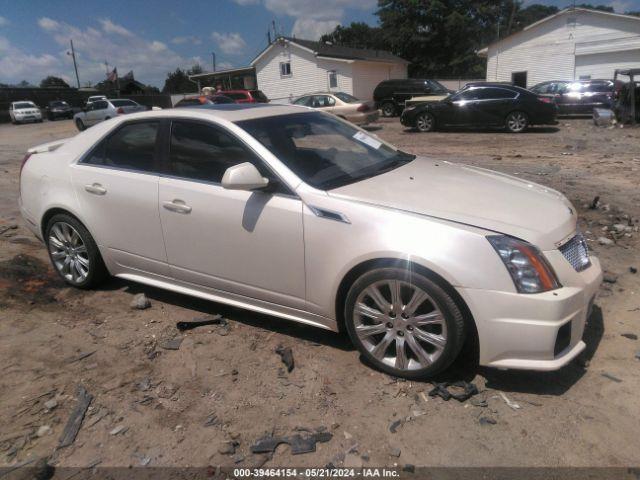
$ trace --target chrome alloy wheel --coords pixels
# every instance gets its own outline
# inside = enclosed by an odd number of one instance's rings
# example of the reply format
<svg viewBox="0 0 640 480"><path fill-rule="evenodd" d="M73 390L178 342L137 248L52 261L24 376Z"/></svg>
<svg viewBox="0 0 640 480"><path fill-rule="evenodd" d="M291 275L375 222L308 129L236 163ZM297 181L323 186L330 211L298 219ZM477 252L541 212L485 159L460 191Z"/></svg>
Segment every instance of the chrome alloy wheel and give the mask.
<svg viewBox="0 0 640 480"><path fill-rule="evenodd" d="M509 115L507 119L507 125L509 130L513 132L521 132L526 128L527 124L527 118L524 113L520 112L514 112Z"/></svg>
<svg viewBox="0 0 640 480"><path fill-rule="evenodd" d="M433 129L433 117L428 114L423 114L418 116L416 120L416 126L419 131L423 132L427 132Z"/></svg>
<svg viewBox="0 0 640 480"><path fill-rule="evenodd" d="M378 360L392 367L402 370L414 370L426 368L435 362L444 351L447 341L447 326L443 315L429 295L417 286L401 280L385 280L373 283L363 290L356 300L353 315L356 334L367 350Z"/></svg>
<svg viewBox="0 0 640 480"><path fill-rule="evenodd" d="M74 227L65 222L57 222L50 228L50 235L48 241L48 245L51 257L56 268L65 279L75 284L81 284L88 276L90 269L90 263L87 248L79 234Z"/></svg>

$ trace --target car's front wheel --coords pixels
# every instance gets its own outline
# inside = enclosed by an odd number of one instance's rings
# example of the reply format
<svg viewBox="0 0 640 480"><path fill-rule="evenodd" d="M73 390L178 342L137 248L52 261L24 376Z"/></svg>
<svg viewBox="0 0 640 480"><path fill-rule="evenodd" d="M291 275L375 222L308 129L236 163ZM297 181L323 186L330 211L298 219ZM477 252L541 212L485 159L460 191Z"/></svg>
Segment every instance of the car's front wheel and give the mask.
<svg viewBox="0 0 640 480"><path fill-rule="evenodd" d="M85 227L73 216L66 214L56 214L48 221L45 234L45 238L50 258L55 269L65 282L75 287L86 289L96 286L107 277L108 273L96 244L93 238Z"/></svg>
<svg viewBox="0 0 640 480"><path fill-rule="evenodd" d="M505 122L507 130L512 133L520 133L524 131L528 126L529 122L528 117L524 112L519 111L515 111L510 113L507 117Z"/></svg>
<svg viewBox="0 0 640 480"><path fill-rule="evenodd" d="M426 113L419 114L416 119L416 129L421 132L429 132L435 130L435 119L432 114L425 112Z"/></svg>
<svg viewBox="0 0 640 480"><path fill-rule="evenodd" d="M413 379L430 377L447 368L459 354L465 339L465 325L462 313L453 299L441 286L420 273L400 268L385 267L369 271L356 280L349 290L345 304L345 318L346 328L354 344L367 360L381 370L395 376Z"/></svg>
<svg viewBox="0 0 640 480"><path fill-rule="evenodd" d="M83 121L79 118L75 120L75 122L76 126L79 131L84 131L86 128Z"/></svg>
<svg viewBox="0 0 640 480"><path fill-rule="evenodd" d="M392 117L396 115L397 113L396 105L393 102L389 101L385 101L381 106L382 115L385 117Z"/></svg>

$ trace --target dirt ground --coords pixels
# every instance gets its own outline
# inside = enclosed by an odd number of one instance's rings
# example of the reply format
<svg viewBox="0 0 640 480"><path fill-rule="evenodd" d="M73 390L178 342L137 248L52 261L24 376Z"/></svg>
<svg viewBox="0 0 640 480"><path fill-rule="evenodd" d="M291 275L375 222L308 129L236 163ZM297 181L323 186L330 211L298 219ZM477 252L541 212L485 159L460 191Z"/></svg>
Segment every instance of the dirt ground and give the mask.
<svg viewBox="0 0 640 480"><path fill-rule="evenodd" d="M381 121L375 133L409 152L491 168L545 184L564 192L579 210L590 245L609 274L585 333L588 350L575 362L558 372L544 373L489 370L461 361L444 379L474 381L481 393L464 403L429 397L430 383L398 381L366 366L344 336L115 279L96 292L68 289L55 276L42 245L25 229L17 208L19 165L27 147L76 134L71 121L18 126L0 125L0 461L0 466L10 466L48 455L57 466L194 466L219 465L258 466L344 466L639 466L638 438L640 411L640 341L622 334L640 334L640 276L629 267L640 268L638 221L640 216L640 129L598 128L586 119L561 120L557 128L535 129L523 134L454 131L420 134L404 130L396 119ZM293 456L288 446L280 446L272 457L250 453L250 446L266 433L288 435L324 427L334 438L318 445L315 453ZM81 383L94 397L75 442L65 448L55 448L76 402L76 388ZM205 318L218 313L228 320L227 326L207 326L179 334L175 322ZM274 350L280 345L292 348L296 368L288 374ZM147 310L131 310L130 301L142 291L152 302ZM175 337L184 338L178 350L163 349L162 342ZM600 198L598 209L587 208L597 194ZM613 240L613 245L600 245L600 236ZM520 407L511 408L504 398Z"/></svg>

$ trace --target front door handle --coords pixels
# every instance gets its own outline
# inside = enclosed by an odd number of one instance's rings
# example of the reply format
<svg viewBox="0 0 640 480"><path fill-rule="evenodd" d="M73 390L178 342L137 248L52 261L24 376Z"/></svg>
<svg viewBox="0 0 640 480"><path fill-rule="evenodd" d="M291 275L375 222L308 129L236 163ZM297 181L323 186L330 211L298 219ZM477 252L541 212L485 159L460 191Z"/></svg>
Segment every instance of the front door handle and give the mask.
<svg viewBox="0 0 640 480"><path fill-rule="evenodd" d="M192 208L184 203L184 201L175 198L172 202L167 201L163 202L163 207L168 210L173 212L187 214L191 212Z"/></svg>
<svg viewBox="0 0 640 480"><path fill-rule="evenodd" d="M87 192L97 195L105 195L107 192L106 188L104 188L101 184L97 183L94 183L90 185L89 184L85 185L84 188Z"/></svg>

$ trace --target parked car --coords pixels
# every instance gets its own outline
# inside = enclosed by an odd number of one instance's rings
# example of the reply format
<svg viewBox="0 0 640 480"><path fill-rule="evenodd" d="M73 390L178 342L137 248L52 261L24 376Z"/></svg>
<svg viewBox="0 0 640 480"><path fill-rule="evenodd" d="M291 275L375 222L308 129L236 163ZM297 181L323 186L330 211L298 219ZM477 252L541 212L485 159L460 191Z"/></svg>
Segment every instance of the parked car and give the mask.
<svg viewBox="0 0 640 480"><path fill-rule="evenodd" d="M72 119L74 115L73 111L66 101L57 100L48 102L46 109L46 113L48 121L52 121L59 118L63 118Z"/></svg>
<svg viewBox="0 0 640 480"><path fill-rule="evenodd" d="M331 113L339 117L358 125L365 125L376 121L379 117L379 113L373 102L366 102L344 92L322 92L303 96L292 102L296 105L309 107Z"/></svg>
<svg viewBox="0 0 640 480"><path fill-rule="evenodd" d="M484 169L411 155L360 129L324 112L284 105L245 108L240 105L220 105L213 108L174 109L121 116L73 137L30 148L22 164L20 179L20 207L27 226L45 243L55 271L72 287L93 288L110 275L335 331L344 328L367 361L391 375L412 378L428 377L448 367L467 344L479 344L479 364L504 369L555 370L568 363L584 349L583 329L602 277L600 262L590 254L577 226L576 210L560 192L522 179Z"/></svg>
<svg viewBox="0 0 640 480"><path fill-rule="evenodd" d="M612 108L614 101L614 82L609 80L591 80L587 81L554 81L544 82L536 85L529 90L539 95L544 95L553 98L558 107L558 113L561 115L569 115L592 114L594 108Z"/></svg>
<svg viewBox="0 0 640 480"><path fill-rule="evenodd" d="M236 103L233 99L223 95L203 95L197 96L186 97L175 104L174 108L184 107L188 107L204 105L229 104Z"/></svg>
<svg viewBox="0 0 640 480"><path fill-rule="evenodd" d="M100 100L107 100L107 97L104 95L96 95L92 96L89 96L86 101L86 102L87 107L90 103Z"/></svg>
<svg viewBox="0 0 640 480"><path fill-rule="evenodd" d="M220 91L219 94L226 96L232 99L237 103L268 103L269 100L264 93L260 90L228 90L224 91Z"/></svg>
<svg viewBox="0 0 640 480"><path fill-rule="evenodd" d="M484 85L463 89L439 102L423 104L406 108L401 117L401 123L406 126L414 128L422 132L427 132L439 127L461 126L466 127L503 127L514 134L522 132L532 125L547 125L556 123L557 108L551 99L537 95L525 89L519 87L500 84L486 84Z"/></svg>
<svg viewBox="0 0 640 480"><path fill-rule="evenodd" d="M82 131L91 126L114 117L120 115L149 110L148 107L141 105L134 101L127 99L107 99L93 101L80 112L74 115L74 121L79 131Z"/></svg>
<svg viewBox="0 0 640 480"><path fill-rule="evenodd" d="M10 104L9 113L12 123L16 124L28 122L42 122L42 114L38 106L30 101L15 101Z"/></svg>
<svg viewBox="0 0 640 480"><path fill-rule="evenodd" d="M374 90L373 98L376 103L376 107L381 110L383 116L388 117L395 116L401 113L405 105L405 101L417 96L448 95L452 92L435 80L421 79L394 79L380 82Z"/></svg>

